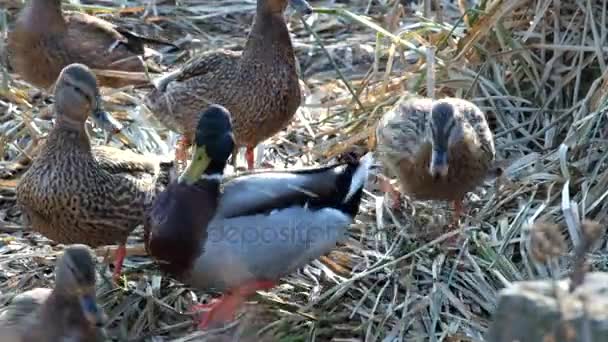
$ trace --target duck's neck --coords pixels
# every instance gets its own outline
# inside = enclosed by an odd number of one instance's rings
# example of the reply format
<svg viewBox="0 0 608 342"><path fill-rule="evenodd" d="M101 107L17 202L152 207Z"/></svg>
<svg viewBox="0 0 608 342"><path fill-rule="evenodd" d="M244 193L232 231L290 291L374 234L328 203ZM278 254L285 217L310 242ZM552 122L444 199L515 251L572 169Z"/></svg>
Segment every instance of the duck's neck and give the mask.
<svg viewBox="0 0 608 342"><path fill-rule="evenodd" d="M220 180L211 178L210 175L203 175L199 181L191 185L180 182L175 182L169 185L165 192L161 193L150 213L151 222L157 222L156 226L152 225L148 243L148 247L152 255L159 260L161 269L178 277L184 276L191 268L194 262L198 258L207 239L207 226L214 216L219 201L220 189Z"/></svg>
<svg viewBox="0 0 608 342"><path fill-rule="evenodd" d="M27 14L26 19L31 20L34 27L38 27L42 30L47 30L65 26L65 20L62 14L61 0L31 0L25 10Z"/></svg>
<svg viewBox="0 0 608 342"><path fill-rule="evenodd" d="M41 321L54 322L50 331L47 331L48 335L53 336L57 336L59 339L66 334L66 326L69 326L70 329L83 331L89 329L89 325L83 314L78 299L73 294L63 293L57 289L54 289L49 295L42 308L41 313ZM61 319L59 322L56 320Z"/></svg>
<svg viewBox="0 0 608 342"><path fill-rule="evenodd" d="M272 12L259 4L256 16L243 53L243 61L251 61L262 60L267 62L262 65L268 64L269 59L275 63L279 60L290 64L295 65L294 51L288 29L282 13L276 12Z"/></svg>
<svg viewBox="0 0 608 342"><path fill-rule="evenodd" d="M48 137L48 143L61 146L62 150L71 149L90 153L91 147L88 134L86 132L84 124L85 123L73 121L62 116L63 115L58 115L55 126Z"/></svg>

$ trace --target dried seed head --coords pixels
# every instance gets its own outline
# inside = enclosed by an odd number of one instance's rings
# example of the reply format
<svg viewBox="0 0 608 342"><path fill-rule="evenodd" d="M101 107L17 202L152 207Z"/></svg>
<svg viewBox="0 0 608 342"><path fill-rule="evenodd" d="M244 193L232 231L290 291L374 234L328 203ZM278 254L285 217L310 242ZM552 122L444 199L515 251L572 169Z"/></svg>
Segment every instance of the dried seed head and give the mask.
<svg viewBox="0 0 608 342"><path fill-rule="evenodd" d="M592 244L602 237L605 232L604 228L602 226L599 222L590 220L584 220L582 223L582 229L585 239L590 246Z"/></svg>
<svg viewBox="0 0 608 342"><path fill-rule="evenodd" d="M542 222L535 222L531 229L530 243L531 255L538 263L546 262L548 259L562 255L566 250L566 243L562 234L559 228L555 223Z"/></svg>

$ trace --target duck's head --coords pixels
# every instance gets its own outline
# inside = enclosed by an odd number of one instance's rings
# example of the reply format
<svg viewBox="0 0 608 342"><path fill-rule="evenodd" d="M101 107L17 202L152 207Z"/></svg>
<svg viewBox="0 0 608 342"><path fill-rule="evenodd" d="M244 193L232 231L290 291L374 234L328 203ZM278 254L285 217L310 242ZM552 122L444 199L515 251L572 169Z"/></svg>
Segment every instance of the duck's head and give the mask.
<svg viewBox="0 0 608 342"><path fill-rule="evenodd" d="M103 109L101 97L98 86L96 77L86 65L75 63L67 66L61 72L55 85L55 106L58 122L79 129L83 128L87 118L90 114L98 125L111 134L119 133L122 125Z"/></svg>
<svg viewBox="0 0 608 342"><path fill-rule="evenodd" d="M105 322L105 316L103 312L97 305L96 301L95 280L96 280L95 261L91 249L84 245L73 245L66 247L62 256L58 260L55 271L56 282L55 286L55 290L63 296L72 298L77 297L84 316L91 325L95 327L102 327Z"/></svg>
<svg viewBox="0 0 608 342"><path fill-rule="evenodd" d="M442 101L438 101L433 106L431 111L430 126L430 130L432 149L429 168L429 172L434 179L444 178L448 175L449 163L448 164L450 147L461 140L463 136L462 126L457 121L454 110L458 110L452 104Z"/></svg>
<svg viewBox="0 0 608 342"><path fill-rule="evenodd" d="M231 114L227 109L219 105L211 105L201 114L196 130L193 148L192 159L187 168L180 177L179 183L194 184L202 177L206 176L217 177L222 175L228 159L234 148L235 144L232 129Z"/></svg>
<svg viewBox="0 0 608 342"><path fill-rule="evenodd" d="M79 64L72 64L65 67L61 72L55 85L55 107L58 122L77 127L83 127L86 120L90 113L99 110L100 96L96 78L86 65Z"/></svg>
<svg viewBox="0 0 608 342"><path fill-rule="evenodd" d="M258 6L261 6L263 9L272 13L283 14L288 5L292 7L298 14L303 16L311 14L313 11L311 7L306 0L258 0Z"/></svg>

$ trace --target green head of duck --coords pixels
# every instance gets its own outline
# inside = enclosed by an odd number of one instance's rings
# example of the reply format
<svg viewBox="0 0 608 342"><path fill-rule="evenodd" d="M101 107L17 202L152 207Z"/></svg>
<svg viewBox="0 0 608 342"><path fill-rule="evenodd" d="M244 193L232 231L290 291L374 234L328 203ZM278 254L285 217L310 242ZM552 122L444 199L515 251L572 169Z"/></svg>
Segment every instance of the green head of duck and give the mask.
<svg viewBox="0 0 608 342"><path fill-rule="evenodd" d="M219 105L211 105L206 111L201 114L196 130L192 158L188 166L179 179L179 183L193 184L200 179L203 174L212 175L221 175L229 157L233 150L235 145L232 129L231 115L227 109Z"/></svg>

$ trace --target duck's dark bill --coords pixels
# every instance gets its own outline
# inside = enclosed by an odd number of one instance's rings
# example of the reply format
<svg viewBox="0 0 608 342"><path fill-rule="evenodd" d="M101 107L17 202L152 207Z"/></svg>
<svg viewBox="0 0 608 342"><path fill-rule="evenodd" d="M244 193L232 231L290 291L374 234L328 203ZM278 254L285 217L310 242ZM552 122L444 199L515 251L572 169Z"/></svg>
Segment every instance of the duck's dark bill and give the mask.
<svg viewBox="0 0 608 342"><path fill-rule="evenodd" d="M431 158L430 171L432 176L437 177L439 176L443 177L447 176L448 170L448 163L447 156L448 158L446 151L436 149L432 151Z"/></svg>
<svg viewBox="0 0 608 342"><path fill-rule="evenodd" d="M179 183L193 184L199 180L211 162L211 160L208 156L206 152L206 145L201 146L193 145L193 156L191 161L184 172L182 174L179 179Z"/></svg>
<svg viewBox="0 0 608 342"><path fill-rule="evenodd" d="M100 127L110 135L110 137L116 137L119 141L128 146L132 146L131 141L122 131L123 127L121 123L118 121L110 114L106 110L98 109L93 112L93 118L96 124Z"/></svg>
<svg viewBox="0 0 608 342"><path fill-rule="evenodd" d="M312 7L309 4L306 0L289 0L289 3L292 8L301 15L308 15L312 13L313 11Z"/></svg>

